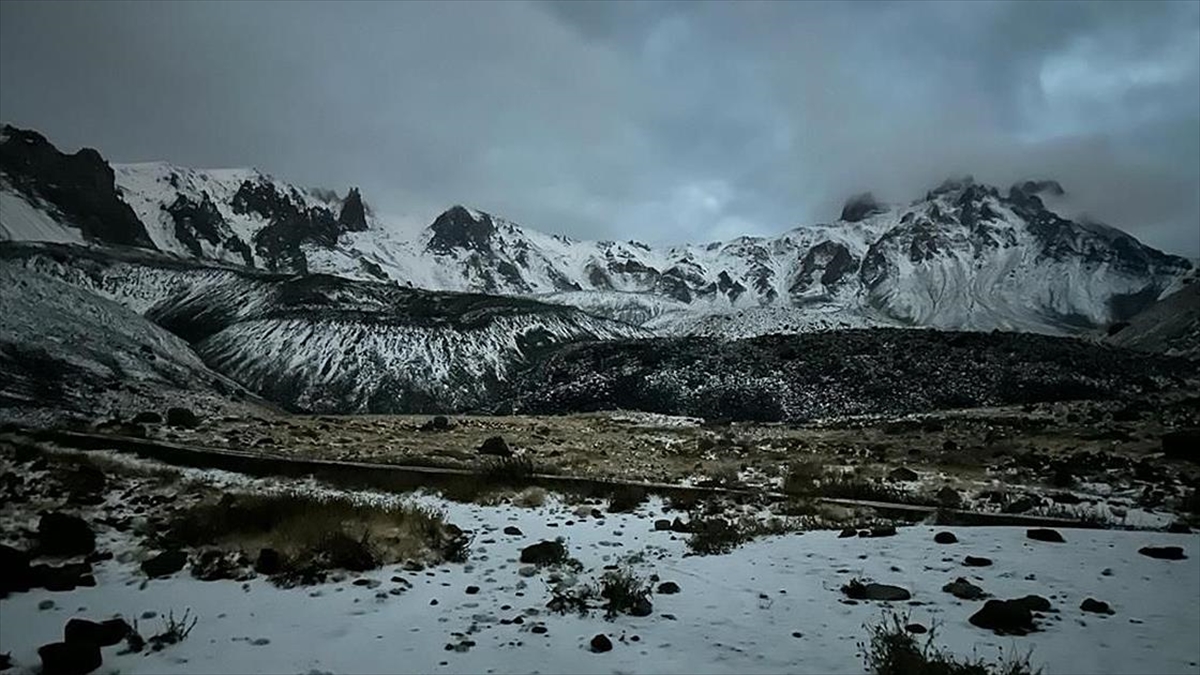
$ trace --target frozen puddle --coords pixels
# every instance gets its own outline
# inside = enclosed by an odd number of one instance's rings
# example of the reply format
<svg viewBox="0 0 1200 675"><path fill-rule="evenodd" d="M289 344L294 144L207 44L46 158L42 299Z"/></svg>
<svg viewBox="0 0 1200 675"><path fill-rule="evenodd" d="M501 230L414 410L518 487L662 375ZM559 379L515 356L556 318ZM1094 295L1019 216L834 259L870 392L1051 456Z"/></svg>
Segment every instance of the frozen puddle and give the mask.
<svg viewBox="0 0 1200 675"><path fill-rule="evenodd" d="M451 521L476 533L470 563L418 572L401 572L395 566L363 576L382 582L375 589L346 582L281 591L260 578L249 583L196 581L185 573L146 584L134 565L108 561L97 566L98 586L61 594L40 590L0 599L0 652L11 652L19 671L37 666L36 647L60 639L64 622L73 615L99 620L118 613L129 619L188 608L200 619L188 640L156 654L116 655L118 647L106 648L100 673L308 673L312 672L535 673L861 673L865 668L857 645L865 639L864 624L881 619L883 603L842 604L839 586L855 576L908 588L918 606L894 603L915 622L939 625L937 642L960 656L996 657L998 648L1032 653L1032 662L1049 673L1200 673L1200 536L1126 531L1064 530L1065 545L1026 540L1024 528L953 528L961 543L943 546L933 543L934 527L912 526L889 538L839 539L834 531L760 539L725 556L685 557L683 535L651 531L657 509L584 520L552 502L539 509L439 503ZM645 559L631 565L639 574L679 583L680 594L654 596L652 616L606 621L599 611L586 618L548 614L547 570L528 578L519 575L519 548L556 535L566 537L570 551L588 568L581 579L599 576L603 566L642 551ZM1057 612L1040 621L1043 631L1024 637L998 637L966 622L983 603L957 600L940 587L962 575L1002 600L1036 593L1050 599ZM1160 561L1137 554L1145 545L1181 545L1190 557L1182 561ZM1117 612L1109 617L1082 612L1078 605L1089 596L1109 603ZM615 645L611 652L593 655L586 646L596 633L606 633ZM967 554L994 559L992 567L966 568L960 563ZM140 620L143 636L157 631L159 619ZM413 586L396 596L385 591L406 587L391 577L404 576ZM503 535L506 525L519 526L524 536ZM462 652L448 648L466 640L476 643ZM39 602L53 600L57 608L39 611Z"/></svg>

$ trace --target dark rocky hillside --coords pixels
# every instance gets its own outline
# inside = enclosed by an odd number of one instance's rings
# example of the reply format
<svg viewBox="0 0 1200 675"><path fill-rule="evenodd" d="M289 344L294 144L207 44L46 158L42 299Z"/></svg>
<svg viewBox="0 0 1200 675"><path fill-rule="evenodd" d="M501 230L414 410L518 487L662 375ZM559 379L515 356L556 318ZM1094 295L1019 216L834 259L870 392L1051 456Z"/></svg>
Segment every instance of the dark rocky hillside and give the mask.
<svg viewBox="0 0 1200 675"><path fill-rule="evenodd" d="M737 420L796 421L845 414L904 413L940 409L1078 399L1121 398L1180 385L1186 375L1196 376L1195 365L1184 360L1136 353L1072 339L1013 333L965 333L894 329L864 329L789 336L768 336L736 341L707 338L673 338L562 346L518 378L513 396L517 412L535 414L620 409Z"/></svg>

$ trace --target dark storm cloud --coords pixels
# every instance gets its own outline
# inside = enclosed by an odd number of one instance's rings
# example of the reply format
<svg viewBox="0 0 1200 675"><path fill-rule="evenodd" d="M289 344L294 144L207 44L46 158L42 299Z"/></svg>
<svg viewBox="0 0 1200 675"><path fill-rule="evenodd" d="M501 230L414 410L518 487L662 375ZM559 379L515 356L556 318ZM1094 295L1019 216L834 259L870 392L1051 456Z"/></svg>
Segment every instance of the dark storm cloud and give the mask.
<svg viewBox="0 0 1200 675"><path fill-rule="evenodd" d="M116 161L163 159L195 166L251 165L300 184L361 187L380 212L422 224L450 203L466 202L540 229L593 238L633 238L665 242L768 233L836 217L843 197L868 188L891 200L910 200L948 175L966 173L1002 185L1029 176L1057 177L1074 197L1073 206L1168 250L1200 256L1200 3L1093 3L495 3L0 3L0 118L38 128L64 146L95 145Z"/></svg>

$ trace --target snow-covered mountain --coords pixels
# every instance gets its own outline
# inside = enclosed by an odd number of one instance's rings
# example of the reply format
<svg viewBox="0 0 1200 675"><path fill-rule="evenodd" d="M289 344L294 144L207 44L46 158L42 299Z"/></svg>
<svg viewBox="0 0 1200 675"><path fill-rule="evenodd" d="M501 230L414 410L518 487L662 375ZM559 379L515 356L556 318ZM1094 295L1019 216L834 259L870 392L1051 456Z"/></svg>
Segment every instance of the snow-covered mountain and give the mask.
<svg viewBox="0 0 1200 675"><path fill-rule="evenodd" d="M1061 198L1063 189L1052 181L1025 181L1003 191L965 178L948 181L909 204L880 204L867 193L850 198L837 222L797 228L775 237L741 237L730 241L656 248L636 242L581 241L528 229L495 216L461 206L451 207L415 237L403 236L374 217L356 189L341 197L330 191L300 189L253 170L193 170L162 163L107 166L93 150L64 156L37 133L5 127L0 140L0 239L94 241L149 247L183 256L238 263L265 270L327 273L349 278L382 280L417 288L535 297L669 334L705 334L732 337L827 328L896 325L985 330L998 328L1070 334L1126 319L1160 298L1191 265L1187 260L1162 253L1111 227L1062 218L1046 205ZM62 177L90 173L95 177L84 191ZM113 217L121 227L96 226L107 222Z"/></svg>

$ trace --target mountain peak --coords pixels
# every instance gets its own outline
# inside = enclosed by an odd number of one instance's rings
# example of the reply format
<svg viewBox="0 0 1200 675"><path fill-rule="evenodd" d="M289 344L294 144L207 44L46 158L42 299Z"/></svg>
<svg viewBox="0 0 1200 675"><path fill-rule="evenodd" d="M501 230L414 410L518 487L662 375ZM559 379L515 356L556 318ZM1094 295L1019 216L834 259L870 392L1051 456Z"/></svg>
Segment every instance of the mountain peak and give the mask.
<svg viewBox="0 0 1200 675"><path fill-rule="evenodd" d="M489 214L471 209L461 205L454 205L439 215L429 227L432 234L426 249L440 253L449 253L457 248L484 252L491 250L490 240L496 229L493 219Z"/></svg>
<svg viewBox="0 0 1200 675"><path fill-rule="evenodd" d="M876 200L871 192L864 192L851 197L845 202L839 219L846 222L859 222L872 215L886 212L886 206Z"/></svg>

